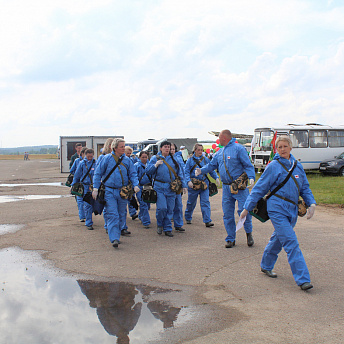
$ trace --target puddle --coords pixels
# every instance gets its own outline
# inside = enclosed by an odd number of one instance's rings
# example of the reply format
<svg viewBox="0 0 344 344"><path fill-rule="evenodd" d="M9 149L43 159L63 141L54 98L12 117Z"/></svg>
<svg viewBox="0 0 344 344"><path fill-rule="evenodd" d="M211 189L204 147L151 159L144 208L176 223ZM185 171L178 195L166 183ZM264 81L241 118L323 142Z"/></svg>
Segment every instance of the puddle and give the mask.
<svg viewBox="0 0 344 344"><path fill-rule="evenodd" d="M0 184L0 187L9 187L26 186L65 186L65 183L59 182L54 182L50 183L38 183L14 184Z"/></svg>
<svg viewBox="0 0 344 344"><path fill-rule="evenodd" d="M61 272L55 272L47 267L44 262L37 253L23 251L16 248L9 248L0 251L0 299L1 319L0 326L1 340L5 343L18 343L24 341L30 343L115 343L114 337L117 337L117 343L146 343L153 341L161 342L159 338L164 332L187 323L192 317L195 310L193 306L187 307L171 305L164 297L170 293L181 293L179 291L121 282L104 282L76 279Z"/></svg>
<svg viewBox="0 0 344 344"><path fill-rule="evenodd" d="M47 199L51 199L67 197L72 197L72 195L68 195L70 194L66 195L1 195L0 198L0 203L15 202L25 200L34 200Z"/></svg>
<svg viewBox="0 0 344 344"><path fill-rule="evenodd" d="M3 224L1 225L0 226L0 235L10 233L14 233L18 231L24 227L26 225L20 224L22 225L12 224Z"/></svg>

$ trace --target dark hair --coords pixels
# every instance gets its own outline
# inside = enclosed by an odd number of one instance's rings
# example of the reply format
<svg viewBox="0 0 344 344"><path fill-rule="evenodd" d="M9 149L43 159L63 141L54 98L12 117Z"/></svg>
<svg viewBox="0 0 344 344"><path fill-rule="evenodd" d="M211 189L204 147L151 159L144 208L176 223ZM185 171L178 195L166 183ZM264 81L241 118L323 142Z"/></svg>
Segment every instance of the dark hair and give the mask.
<svg viewBox="0 0 344 344"><path fill-rule="evenodd" d="M149 157L149 153L146 151L140 151L139 156L140 157L144 154L148 155L146 156Z"/></svg>
<svg viewBox="0 0 344 344"><path fill-rule="evenodd" d="M176 144L172 142L171 145L173 145L175 148L175 152L179 151L178 150L178 148Z"/></svg>
<svg viewBox="0 0 344 344"><path fill-rule="evenodd" d="M90 148L85 151L85 155L89 153L92 154L94 154L94 150Z"/></svg>
<svg viewBox="0 0 344 344"><path fill-rule="evenodd" d="M80 154L85 154L85 151L89 149L87 147L83 147L80 152Z"/></svg>
<svg viewBox="0 0 344 344"><path fill-rule="evenodd" d="M160 150L161 148L162 147L166 145L171 146L171 143L170 142L166 140L166 141L161 142L160 146Z"/></svg>
<svg viewBox="0 0 344 344"><path fill-rule="evenodd" d="M76 143L75 146L75 148L81 146L82 148L82 144L80 143Z"/></svg>

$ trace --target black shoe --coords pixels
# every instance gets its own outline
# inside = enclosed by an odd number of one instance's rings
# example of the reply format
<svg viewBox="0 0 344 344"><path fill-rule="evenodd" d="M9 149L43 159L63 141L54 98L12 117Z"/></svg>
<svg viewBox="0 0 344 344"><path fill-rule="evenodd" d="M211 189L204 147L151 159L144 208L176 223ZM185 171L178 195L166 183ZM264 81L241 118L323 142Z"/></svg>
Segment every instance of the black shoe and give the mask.
<svg viewBox="0 0 344 344"><path fill-rule="evenodd" d="M277 278L277 274L271 270L266 270L262 268L261 267L261 271L267 275L268 277L273 278Z"/></svg>
<svg viewBox="0 0 344 344"><path fill-rule="evenodd" d="M172 237L173 237L173 235L171 231L166 231L165 234L165 236Z"/></svg>
<svg viewBox="0 0 344 344"><path fill-rule="evenodd" d="M113 247L117 248L120 242L117 240L114 240L113 243L112 241Z"/></svg>
<svg viewBox="0 0 344 344"><path fill-rule="evenodd" d="M232 243L232 241L227 241L226 245L224 246L227 248L231 248L235 246L235 239Z"/></svg>
<svg viewBox="0 0 344 344"><path fill-rule="evenodd" d="M187 225L188 224L191 224L191 220L186 220Z"/></svg>
<svg viewBox="0 0 344 344"><path fill-rule="evenodd" d="M181 227L175 227L175 231L176 230L180 232L185 232L185 229Z"/></svg>
<svg viewBox="0 0 344 344"><path fill-rule="evenodd" d="M210 222L209 222L205 223L206 228L207 227L211 227L214 226L214 223Z"/></svg>
<svg viewBox="0 0 344 344"><path fill-rule="evenodd" d="M136 220L134 219L138 218L138 214L133 214L135 215L131 216L132 220Z"/></svg>
<svg viewBox="0 0 344 344"><path fill-rule="evenodd" d="M148 225L143 227L146 229L149 229L151 227Z"/></svg>
<svg viewBox="0 0 344 344"><path fill-rule="evenodd" d="M80 222L85 222L87 220L85 219L80 219Z"/></svg>
<svg viewBox="0 0 344 344"><path fill-rule="evenodd" d="M250 247L254 245L254 240L252 234L253 233L246 233L247 239L247 245Z"/></svg>
<svg viewBox="0 0 344 344"><path fill-rule="evenodd" d="M159 227L158 225L157 229L157 233L160 235L161 235L163 231L163 227Z"/></svg>
<svg viewBox="0 0 344 344"><path fill-rule="evenodd" d="M125 229L124 229L122 230L121 231L121 235L130 235L131 233L131 232Z"/></svg>
<svg viewBox="0 0 344 344"><path fill-rule="evenodd" d="M94 229L92 225L91 226L87 226L85 227L89 230L93 230Z"/></svg>
<svg viewBox="0 0 344 344"><path fill-rule="evenodd" d="M310 282L306 282L301 285L300 286L301 289L304 290L308 290L314 287L313 286Z"/></svg>

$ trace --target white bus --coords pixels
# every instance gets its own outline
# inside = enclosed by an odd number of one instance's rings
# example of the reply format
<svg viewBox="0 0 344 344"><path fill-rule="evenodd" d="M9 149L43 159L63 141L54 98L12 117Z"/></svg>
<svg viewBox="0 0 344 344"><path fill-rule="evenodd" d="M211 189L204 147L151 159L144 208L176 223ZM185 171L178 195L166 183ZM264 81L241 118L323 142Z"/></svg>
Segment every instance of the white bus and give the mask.
<svg viewBox="0 0 344 344"><path fill-rule="evenodd" d="M271 141L277 131L277 136L282 135L289 135L293 144L292 155L303 165L304 169L318 169L320 162L326 159L332 159L344 152L344 125L336 126L331 126L311 123L306 125L289 124L282 127L274 127L256 128L254 132L253 146L251 152L251 156L253 164L256 170L265 168L269 160L272 148Z"/></svg>

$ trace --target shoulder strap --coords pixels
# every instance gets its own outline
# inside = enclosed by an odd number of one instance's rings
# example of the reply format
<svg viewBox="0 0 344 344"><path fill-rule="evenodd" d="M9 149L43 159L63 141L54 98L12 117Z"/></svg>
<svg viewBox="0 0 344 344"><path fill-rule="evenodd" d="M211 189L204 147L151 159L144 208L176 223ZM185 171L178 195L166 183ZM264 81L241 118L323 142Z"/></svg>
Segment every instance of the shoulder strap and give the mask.
<svg viewBox="0 0 344 344"><path fill-rule="evenodd" d="M167 163L165 159L161 159L161 158L157 156L157 157L158 160L162 160L164 164L168 167L170 175L171 180L172 182L172 178L171 171L174 175L176 179L178 176L174 169Z"/></svg>
<svg viewBox="0 0 344 344"><path fill-rule="evenodd" d="M223 151L223 160L226 171L228 175L232 181L232 183L234 179L232 177L229 172L227 168L226 163L224 152L224 148Z"/></svg>
<svg viewBox="0 0 344 344"><path fill-rule="evenodd" d="M299 186L294 176L292 174L291 177L295 183L297 187L298 191L299 195L300 193L300 191ZM284 169L288 172L289 172L287 168L278 160L277 160ZM295 163L297 164L296 160Z"/></svg>
<svg viewBox="0 0 344 344"><path fill-rule="evenodd" d="M89 169L87 171L83 178L81 179L81 183L82 183L89 173L94 163L94 160L93 160L91 165ZM91 181L92 183L92 180Z"/></svg>
<svg viewBox="0 0 344 344"><path fill-rule="evenodd" d="M196 163L194 166L190 171L190 174L195 167L197 164L201 169L202 167L200 164L201 160L202 162L204 157L203 157L198 161L197 159L193 158L193 159ZM210 184L210 181L206 173L205 176L205 177L208 181Z"/></svg>
<svg viewBox="0 0 344 344"><path fill-rule="evenodd" d="M123 159L123 157L121 157L116 164L109 173L104 179L102 182L103 183L105 183L108 179L110 176L115 170L119 165Z"/></svg>
<svg viewBox="0 0 344 344"><path fill-rule="evenodd" d="M280 184L272 191L270 193L266 198L267 199L271 197L273 195L285 185L289 179L297 164L297 161L295 161L292 168L289 172L287 176L283 181L284 182L280 182L282 183Z"/></svg>

